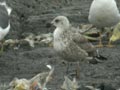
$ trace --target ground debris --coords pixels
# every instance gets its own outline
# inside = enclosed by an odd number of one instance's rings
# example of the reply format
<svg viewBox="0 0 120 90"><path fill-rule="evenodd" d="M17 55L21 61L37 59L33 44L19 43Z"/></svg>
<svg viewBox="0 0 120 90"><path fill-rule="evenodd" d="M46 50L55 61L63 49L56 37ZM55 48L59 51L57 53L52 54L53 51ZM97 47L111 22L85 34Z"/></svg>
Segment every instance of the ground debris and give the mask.
<svg viewBox="0 0 120 90"><path fill-rule="evenodd" d="M9 84L9 89L7 90L48 90L46 86L48 82L52 79L52 75L54 71L54 69L52 66L51 68L47 67L51 70L49 72L45 72L37 74L37 75L30 79L29 80L24 78L22 79L14 78Z"/></svg>
<svg viewBox="0 0 120 90"><path fill-rule="evenodd" d="M64 90L77 90L79 87L77 82L75 78L74 78L72 82L67 76L63 77L65 78L65 81L64 81L62 86L60 87Z"/></svg>
<svg viewBox="0 0 120 90"><path fill-rule="evenodd" d="M21 45L26 45L27 43L30 47L34 48L35 46L35 44L43 45L44 46L49 46L47 47L52 46L53 36L52 38L52 33L45 34L35 35L30 33L30 34L27 35L27 36L22 39L9 39L4 41L3 44L4 47L13 47L15 49L19 49L19 47L23 46ZM2 44L1 42L0 47Z"/></svg>

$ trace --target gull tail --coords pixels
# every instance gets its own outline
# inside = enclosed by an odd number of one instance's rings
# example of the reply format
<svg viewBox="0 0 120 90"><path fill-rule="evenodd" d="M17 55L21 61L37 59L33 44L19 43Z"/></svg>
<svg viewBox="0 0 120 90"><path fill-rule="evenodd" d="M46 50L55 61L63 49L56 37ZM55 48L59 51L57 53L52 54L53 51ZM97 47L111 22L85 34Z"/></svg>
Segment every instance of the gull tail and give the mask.
<svg viewBox="0 0 120 90"><path fill-rule="evenodd" d="M96 50L97 54L96 58L100 60L107 60L107 58L101 55L100 54L98 50L99 49Z"/></svg>
<svg viewBox="0 0 120 90"><path fill-rule="evenodd" d="M89 63L94 64L101 63L105 61L106 59L107 61L107 58L101 55L100 55L98 50L96 50L97 54L96 52L96 56L93 57L92 60L89 61Z"/></svg>

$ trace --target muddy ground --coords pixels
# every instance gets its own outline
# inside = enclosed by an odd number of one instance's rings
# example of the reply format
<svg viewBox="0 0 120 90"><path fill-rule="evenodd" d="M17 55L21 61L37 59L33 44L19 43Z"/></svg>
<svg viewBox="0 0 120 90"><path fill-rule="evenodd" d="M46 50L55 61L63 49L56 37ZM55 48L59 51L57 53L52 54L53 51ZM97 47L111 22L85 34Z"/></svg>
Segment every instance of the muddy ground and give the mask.
<svg viewBox="0 0 120 90"><path fill-rule="evenodd" d="M44 33L53 32L53 28L46 28L46 24L54 18L55 16L62 15L68 16L68 17L72 23L73 24L77 26L78 25L82 23L88 23L87 16L88 18L88 11L92 0L28 0L6 0L9 6L13 7L13 11L11 17L11 29L10 33L6 36L6 39L12 38L13 39L17 38L18 39L22 38L22 34L31 32L32 33L36 34L40 33ZM45 65L50 64L54 66L55 67L55 71L54 78L48 85L48 87L52 90L59 90L61 85L62 85L64 78L63 78L66 73L66 65L62 63L63 59L56 55L52 47L44 47L36 46L35 48L31 48L28 46L22 46L17 50L13 50L15 49L10 48L4 52L0 58L0 82L3 83L7 83L13 79L15 77L24 78L28 78L28 79L40 72L47 71L49 71L48 70ZM120 44L119 42L114 44L117 45L113 48L107 48L105 47L100 49L100 51L102 55L107 57L109 59L108 60L98 64L92 65L94 64L82 63L80 66L81 70L80 72L80 76L79 83L85 85L98 84L103 82L104 83L110 84L116 87L120 87ZM70 67L71 69L69 76L72 76L71 73L73 74L72 69L76 67L74 65ZM120 7L120 1L118 0L117 1L118 7Z"/></svg>

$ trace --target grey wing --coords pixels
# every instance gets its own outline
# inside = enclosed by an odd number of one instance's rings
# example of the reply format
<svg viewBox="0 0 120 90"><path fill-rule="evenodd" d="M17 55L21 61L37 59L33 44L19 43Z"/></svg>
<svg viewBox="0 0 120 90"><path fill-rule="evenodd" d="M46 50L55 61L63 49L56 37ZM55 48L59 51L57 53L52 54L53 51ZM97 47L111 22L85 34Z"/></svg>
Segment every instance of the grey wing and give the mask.
<svg viewBox="0 0 120 90"><path fill-rule="evenodd" d="M0 6L0 25L3 29L7 27L9 23L9 16L7 11L5 7L4 6Z"/></svg>
<svg viewBox="0 0 120 90"><path fill-rule="evenodd" d="M74 32L72 37L74 38L72 38L75 43L82 49L86 51L88 53L94 52L96 50L94 46L93 47L92 43L89 42L84 36L85 35L83 35L77 30L75 31Z"/></svg>

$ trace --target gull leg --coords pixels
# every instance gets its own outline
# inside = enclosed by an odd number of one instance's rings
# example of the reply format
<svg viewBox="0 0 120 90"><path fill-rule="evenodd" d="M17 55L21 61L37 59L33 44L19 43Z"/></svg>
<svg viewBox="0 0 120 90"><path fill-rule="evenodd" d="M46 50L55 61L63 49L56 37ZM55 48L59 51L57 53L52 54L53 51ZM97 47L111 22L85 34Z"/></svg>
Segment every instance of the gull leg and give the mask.
<svg viewBox="0 0 120 90"><path fill-rule="evenodd" d="M69 71L70 63L68 62L67 64L66 75L70 72Z"/></svg>
<svg viewBox="0 0 120 90"><path fill-rule="evenodd" d="M80 64L81 63L77 62L76 73L76 78L78 78L79 80L80 76Z"/></svg>
<svg viewBox="0 0 120 90"><path fill-rule="evenodd" d="M4 50L4 45L2 41L1 44L0 55L2 54Z"/></svg>
<svg viewBox="0 0 120 90"><path fill-rule="evenodd" d="M99 40L99 44L95 46L100 48L103 47L102 40L102 35L100 31L99 33L99 37L100 35Z"/></svg>
<svg viewBox="0 0 120 90"><path fill-rule="evenodd" d="M106 44L106 46L110 48L115 47L115 45L112 45L110 39L107 46Z"/></svg>
<svg viewBox="0 0 120 90"><path fill-rule="evenodd" d="M76 75L74 76L79 79L80 77L80 66L79 62L74 63L77 64L75 70L74 69L75 73L73 74L72 72L71 74L69 73L69 69L71 65L71 64L72 63L68 62L66 71L66 75L68 75L68 74L72 75Z"/></svg>

